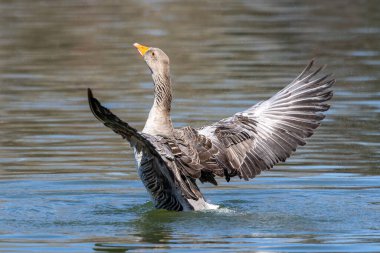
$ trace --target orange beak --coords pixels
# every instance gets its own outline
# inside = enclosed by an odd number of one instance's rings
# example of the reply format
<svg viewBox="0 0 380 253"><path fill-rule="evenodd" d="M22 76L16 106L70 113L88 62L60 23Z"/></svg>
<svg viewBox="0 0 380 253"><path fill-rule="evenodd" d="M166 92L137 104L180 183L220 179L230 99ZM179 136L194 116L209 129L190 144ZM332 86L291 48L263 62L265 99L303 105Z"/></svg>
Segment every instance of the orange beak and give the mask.
<svg viewBox="0 0 380 253"><path fill-rule="evenodd" d="M133 46L136 47L139 52L143 57L144 55L150 48L142 45L138 43L134 43Z"/></svg>

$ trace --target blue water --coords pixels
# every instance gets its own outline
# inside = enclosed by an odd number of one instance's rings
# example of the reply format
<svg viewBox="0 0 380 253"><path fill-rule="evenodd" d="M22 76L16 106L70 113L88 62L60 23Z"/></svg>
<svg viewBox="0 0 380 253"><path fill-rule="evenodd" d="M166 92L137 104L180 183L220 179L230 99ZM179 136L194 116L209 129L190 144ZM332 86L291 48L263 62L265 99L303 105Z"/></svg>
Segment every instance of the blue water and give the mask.
<svg viewBox="0 0 380 253"><path fill-rule="evenodd" d="M188 2L176 1L35 1L0 1L0 252L198 252L380 252L380 85L380 32L379 5L377 1L318 1L196 1ZM269 97L292 80L311 58L316 58L318 64L328 64L325 72L333 72L337 80L332 106L317 133L286 162L248 182L233 179L229 184L222 178L218 179L219 186L199 185L209 202L221 206L218 210L181 213L155 210L137 174L130 146L102 125L90 113L86 99L86 89L90 86L103 103L136 128L142 129L152 100L152 87L148 68L131 45L135 42L163 48L170 58L174 85L173 121L176 127L190 125L198 127L231 115Z"/></svg>

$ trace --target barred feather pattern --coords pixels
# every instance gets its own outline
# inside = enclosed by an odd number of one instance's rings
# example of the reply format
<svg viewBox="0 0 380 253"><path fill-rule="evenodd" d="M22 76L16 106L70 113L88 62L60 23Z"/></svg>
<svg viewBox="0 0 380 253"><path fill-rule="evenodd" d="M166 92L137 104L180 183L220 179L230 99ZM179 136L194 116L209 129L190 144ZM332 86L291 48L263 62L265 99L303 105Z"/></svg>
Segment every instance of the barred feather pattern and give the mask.
<svg viewBox="0 0 380 253"><path fill-rule="evenodd" d="M217 185L215 176L224 177L228 181L235 176L248 180L258 175L264 170L269 170L277 163L285 161L298 147L306 144L306 139L312 135L326 115L322 114L331 107L326 103L333 97L330 89L335 82L329 75L316 76L322 71L323 67L312 70L314 62L312 60L298 77L283 89L267 100L259 103L246 110L207 126L197 129L186 127L179 129L173 129L170 117L172 95L169 72L151 74L155 84L155 100L150 114L153 118L148 118L146 132L139 132L113 114L93 97L90 89L88 94L90 107L96 118L131 143L135 150L135 154L139 167L139 174L146 188L151 195L156 207L171 210L196 210L207 208L208 204L204 200L203 196L196 184L196 179Z"/></svg>
<svg viewBox="0 0 380 253"><path fill-rule="evenodd" d="M169 112L171 111L172 95L172 90L170 78L168 75L164 74L153 74L152 76L154 83L155 87L154 88L155 102L157 106Z"/></svg>
<svg viewBox="0 0 380 253"><path fill-rule="evenodd" d="M156 208L169 210L176 211L181 211L184 209L181 203L175 195L175 189L172 189L172 185L162 173L158 168L163 167L161 164L161 166L157 165L152 156L148 154L143 154L141 162L139 168L139 174L142 181L147 190L151 195L153 201Z"/></svg>
<svg viewBox="0 0 380 253"><path fill-rule="evenodd" d="M261 102L242 112L236 113L233 117L227 118L208 126L198 129L199 133L210 139L212 143L219 151L216 157L221 167L223 167L226 179L235 175L246 180L253 178L264 170L269 170L277 163L285 161L298 147L306 144L306 139L312 135L325 116L323 112L328 110L330 106L326 102L332 98L331 86L335 83L335 79L329 79L330 75L316 76L322 71L323 67L318 68L312 72L313 61L311 61L298 77L283 89L266 101Z"/></svg>
<svg viewBox="0 0 380 253"><path fill-rule="evenodd" d="M188 203L184 196L186 192L185 189L181 189L180 184L183 182L178 182L178 178L182 178L177 172L175 177L175 166L173 166L173 161L174 157L169 150L168 146L161 142L162 138L153 136L139 132L128 124L120 119L108 109L100 104L100 102L93 96L92 91L88 88L88 99L91 111L98 120L128 141L135 150L135 155L138 165L139 174L142 181L148 192L149 192L156 207L164 209L177 211L194 209ZM170 165L174 168L169 168Z"/></svg>

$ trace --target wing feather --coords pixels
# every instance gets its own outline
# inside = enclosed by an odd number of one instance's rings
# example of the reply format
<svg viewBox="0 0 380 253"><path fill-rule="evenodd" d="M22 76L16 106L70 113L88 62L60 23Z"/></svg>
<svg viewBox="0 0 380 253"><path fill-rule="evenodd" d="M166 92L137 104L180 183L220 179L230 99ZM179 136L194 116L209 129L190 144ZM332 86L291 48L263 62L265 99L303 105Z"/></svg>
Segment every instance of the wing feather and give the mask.
<svg viewBox="0 0 380 253"><path fill-rule="evenodd" d="M314 61L311 61L300 74L290 84L270 98L230 117L200 129L194 129L190 127L175 129L174 138L151 136L139 133L134 129L111 113L107 108L102 107L89 90L89 100L91 109L96 117L115 132L121 135L133 144L138 146L142 146L164 161L168 160L167 165L176 181L188 198L197 199L202 196L195 183L195 178L203 182L209 182L216 185L215 176L224 176L227 180L236 175L246 180L260 174L262 170L269 170L276 164L287 159L298 147L306 144L305 139L311 136L325 116L323 113L331 107L326 102L332 98L333 94L330 89L335 82L329 75L316 76L324 69L324 65L312 71Z"/></svg>
<svg viewBox="0 0 380 253"><path fill-rule="evenodd" d="M317 77L326 66L311 70L315 61L311 61L300 74L290 84L267 100L259 103L244 111L236 114L232 117L224 119L211 125L198 129L198 134L210 139L211 143L219 151L214 155L223 171L228 182L230 177L236 175L247 180L256 176L263 170L268 170L281 161L284 162L298 147L306 144L305 139L311 136L326 116L322 113L328 110L330 106L326 102L332 98L333 93L330 89L335 82L335 79L330 79L330 74Z"/></svg>
<svg viewBox="0 0 380 253"><path fill-rule="evenodd" d="M160 163L155 166L146 166L150 170L145 173L148 174L154 174L157 180L149 181L146 186L149 189L154 192L161 192L163 191L157 188L162 186L163 182L167 185L171 185L167 182L169 176L175 183L177 185L169 187L180 187L183 195L190 199L198 200L202 195L195 183L193 178L200 177L200 170L194 169L196 166L189 157L183 154L177 144L172 140L157 136L150 135L139 132L128 124L120 119L108 109L100 104L100 102L93 96L92 91L88 88L88 99L91 110L96 118L106 126L110 128L116 133L120 135L125 139L130 142L130 144L138 150L147 153L148 155L144 157L154 157ZM158 181L162 182L159 185Z"/></svg>

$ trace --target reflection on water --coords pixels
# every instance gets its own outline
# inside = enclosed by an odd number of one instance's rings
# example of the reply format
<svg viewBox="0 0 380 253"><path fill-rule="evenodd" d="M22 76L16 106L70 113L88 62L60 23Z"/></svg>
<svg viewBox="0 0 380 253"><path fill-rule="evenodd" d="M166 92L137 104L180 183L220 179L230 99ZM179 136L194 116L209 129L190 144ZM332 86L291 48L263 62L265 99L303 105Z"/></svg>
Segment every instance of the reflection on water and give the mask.
<svg viewBox="0 0 380 253"><path fill-rule="evenodd" d="M333 1L328 4L314 1L195 1L190 2L176 1L36 1L15 0L0 3L0 217L0 252L81 252L170 251L192 251L331 252L380 252L380 189L379 149L380 99L379 78L380 53L379 36L380 32L379 5L376 1ZM328 63L328 71L334 72L337 82L331 108L322 126L307 144L285 163L249 182L234 180L229 184L219 179L220 187L202 185L206 198L224 208L210 212L177 213L154 210L136 172L132 154L128 145L94 119L89 110L86 99L86 90L89 86L107 106L138 129L142 128L152 101L152 86L148 69L132 46L134 42L160 47L171 57L175 94L172 119L177 127L187 125L200 126L230 115L268 97L292 80L310 59L315 57L320 64Z"/></svg>

